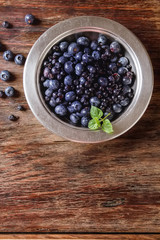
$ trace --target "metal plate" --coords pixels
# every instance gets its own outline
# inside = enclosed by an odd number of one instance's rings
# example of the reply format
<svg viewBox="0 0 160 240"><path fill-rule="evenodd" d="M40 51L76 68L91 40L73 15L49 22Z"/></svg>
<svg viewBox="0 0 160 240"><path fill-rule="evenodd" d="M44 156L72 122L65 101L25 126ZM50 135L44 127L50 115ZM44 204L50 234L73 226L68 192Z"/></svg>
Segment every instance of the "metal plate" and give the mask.
<svg viewBox="0 0 160 240"><path fill-rule="evenodd" d="M27 101L32 111L38 120L48 129L52 132L72 141L90 143L102 142L116 138L130 129L141 118L147 107L150 101L153 89L153 73L151 61L146 50L138 38L130 31L119 23L105 18L89 16L83 16L69 19L61 22L48 29L45 33L40 36L31 49L28 56L25 64L23 78L24 90ZM126 51L125 54L129 59L136 75L136 79L134 87L135 91L135 96L128 108L120 117L113 122L114 134L107 134L101 130L93 131L86 128L75 127L70 124L66 123L58 118L47 107L41 95L39 84L39 78L41 66L44 58L52 46L64 38L69 37L73 34L81 33L80 32L92 33L94 38L94 34L101 33L108 35L108 38L115 39L122 44Z"/></svg>

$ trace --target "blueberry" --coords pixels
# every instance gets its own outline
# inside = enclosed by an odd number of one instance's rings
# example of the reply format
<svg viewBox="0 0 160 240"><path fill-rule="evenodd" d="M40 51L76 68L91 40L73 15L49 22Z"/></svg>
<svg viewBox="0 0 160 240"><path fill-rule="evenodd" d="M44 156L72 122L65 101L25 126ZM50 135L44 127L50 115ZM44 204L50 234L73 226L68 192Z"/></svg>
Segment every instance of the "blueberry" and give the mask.
<svg viewBox="0 0 160 240"><path fill-rule="evenodd" d="M116 113L120 113L122 110L122 106L119 104L114 104L113 107L113 111Z"/></svg>
<svg viewBox="0 0 160 240"><path fill-rule="evenodd" d="M98 51L93 51L92 54L93 59L95 60L99 60L101 56L100 52Z"/></svg>
<svg viewBox="0 0 160 240"><path fill-rule="evenodd" d="M81 110L81 115L85 117L88 116L90 116L90 107L86 107Z"/></svg>
<svg viewBox="0 0 160 240"><path fill-rule="evenodd" d="M68 73L70 73L74 71L73 64L71 61L67 61L64 65L64 70Z"/></svg>
<svg viewBox="0 0 160 240"><path fill-rule="evenodd" d="M83 52L89 54L91 54L91 49L89 47L85 47L87 48L84 48Z"/></svg>
<svg viewBox="0 0 160 240"><path fill-rule="evenodd" d="M67 108L69 112L69 113L73 113L75 110L74 111L74 107L70 106L67 106L69 107Z"/></svg>
<svg viewBox="0 0 160 240"><path fill-rule="evenodd" d="M83 53L81 51L77 53L76 52L75 58L77 61L81 61Z"/></svg>
<svg viewBox="0 0 160 240"><path fill-rule="evenodd" d="M57 80L50 80L49 83L49 88L55 90L57 90L59 87L59 81Z"/></svg>
<svg viewBox="0 0 160 240"><path fill-rule="evenodd" d="M87 68L90 73L95 73L96 72L96 68L91 65L90 66L89 64Z"/></svg>
<svg viewBox="0 0 160 240"><path fill-rule="evenodd" d="M7 118L11 121L17 121L19 117L16 116L12 114L13 115L11 115Z"/></svg>
<svg viewBox="0 0 160 240"><path fill-rule="evenodd" d="M118 73L119 75L123 75L126 74L127 70L128 72L128 69L124 67L120 67L119 69L118 67Z"/></svg>
<svg viewBox="0 0 160 240"><path fill-rule="evenodd" d="M74 91L70 91L65 94L65 99L67 102L72 101L74 101L76 97L75 92Z"/></svg>
<svg viewBox="0 0 160 240"><path fill-rule="evenodd" d="M108 67L109 67L109 69L113 72L117 72L117 67L116 63L110 63Z"/></svg>
<svg viewBox="0 0 160 240"><path fill-rule="evenodd" d="M49 84L50 80L48 79L44 81L43 84L44 87L49 88Z"/></svg>
<svg viewBox="0 0 160 240"><path fill-rule="evenodd" d="M0 79L4 81L9 81L11 76L10 72L7 70L2 70L0 73Z"/></svg>
<svg viewBox="0 0 160 240"><path fill-rule="evenodd" d="M51 70L52 74L55 75L59 73L58 69L54 66ZM48 76L48 75L47 74L47 76Z"/></svg>
<svg viewBox="0 0 160 240"><path fill-rule="evenodd" d="M111 52L115 53L119 53L121 50L120 44L117 42L115 41L110 44L110 48Z"/></svg>
<svg viewBox="0 0 160 240"><path fill-rule="evenodd" d="M111 109L107 108L104 114L104 116L107 116L108 114L110 115L106 118L109 119L111 121L114 117L115 115L113 111Z"/></svg>
<svg viewBox="0 0 160 240"><path fill-rule="evenodd" d="M128 58L124 57L122 57L118 60L118 64L119 62L122 66L126 67L124 66L128 65L129 61L128 62Z"/></svg>
<svg viewBox="0 0 160 240"><path fill-rule="evenodd" d="M78 45L74 42L72 42L68 47L68 53L74 55L72 54L77 54L75 53L79 52L80 49L79 49Z"/></svg>
<svg viewBox="0 0 160 240"><path fill-rule="evenodd" d="M100 101L97 97L93 97L91 98L90 99L90 104L97 107L100 105Z"/></svg>
<svg viewBox="0 0 160 240"><path fill-rule="evenodd" d="M64 84L67 85L72 85L72 76L70 75L66 75L68 76L65 76L64 80Z"/></svg>
<svg viewBox="0 0 160 240"><path fill-rule="evenodd" d="M52 96L49 102L49 104L51 107L55 107L56 105L56 101Z"/></svg>
<svg viewBox="0 0 160 240"><path fill-rule="evenodd" d="M78 63L77 65L76 63L75 70L76 75L80 76L82 73L84 68L83 67L81 63Z"/></svg>
<svg viewBox="0 0 160 240"><path fill-rule="evenodd" d="M80 118L77 114L76 116L76 113L72 113L70 116L70 119L72 123L77 124L79 122Z"/></svg>
<svg viewBox="0 0 160 240"><path fill-rule="evenodd" d="M96 50L98 46L98 44L96 40L93 40L90 45L90 47L92 50Z"/></svg>
<svg viewBox="0 0 160 240"><path fill-rule="evenodd" d="M83 85L86 81L87 80L83 77L81 77L79 78L80 84L82 84Z"/></svg>
<svg viewBox="0 0 160 240"><path fill-rule="evenodd" d="M60 56L58 60L60 62L58 63L64 64L67 60L68 59L63 56Z"/></svg>
<svg viewBox="0 0 160 240"><path fill-rule="evenodd" d="M25 109L22 105L18 105L17 108L17 110L22 111L26 110Z"/></svg>
<svg viewBox="0 0 160 240"><path fill-rule="evenodd" d="M82 55L82 61L86 62L87 63L91 62L93 60L92 56L86 53Z"/></svg>
<svg viewBox="0 0 160 240"><path fill-rule="evenodd" d="M63 55L65 58L69 58L73 55L67 52L64 52Z"/></svg>
<svg viewBox="0 0 160 240"><path fill-rule="evenodd" d="M8 21L4 21L3 23L2 21L2 27L5 28L9 28L11 26L9 22Z"/></svg>
<svg viewBox="0 0 160 240"><path fill-rule="evenodd" d="M67 109L64 105L60 104L56 106L55 109L55 113L61 116L65 116L67 113Z"/></svg>
<svg viewBox="0 0 160 240"><path fill-rule="evenodd" d="M49 68L47 67L45 67L43 73L44 77L47 78L50 72Z"/></svg>
<svg viewBox="0 0 160 240"><path fill-rule="evenodd" d="M49 88L45 91L45 95L48 97L50 97L52 94L53 93L53 89Z"/></svg>
<svg viewBox="0 0 160 240"><path fill-rule="evenodd" d="M122 80L123 84L126 85L131 85L132 83L132 78L125 76L124 76Z"/></svg>
<svg viewBox="0 0 160 240"><path fill-rule="evenodd" d="M78 112L81 110L82 106L82 104L78 101L74 101L73 103L72 101L71 107L75 108L74 109L74 113L75 112L79 111Z"/></svg>
<svg viewBox="0 0 160 240"><path fill-rule="evenodd" d="M105 45L107 41L107 39L104 35L100 34L98 38L98 43L101 45Z"/></svg>
<svg viewBox="0 0 160 240"><path fill-rule="evenodd" d="M123 87L123 93L124 95L132 91L130 87L127 85Z"/></svg>
<svg viewBox="0 0 160 240"><path fill-rule="evenodd" d="M87 46L85 47L89 46L89 39L87 37L82 36L81 38L80 36L77 40L77 44L84 46Z"/></svg>
<svg viewBox="0 0 160 240"><path fill-rule="evenodd" d="M98 80L99 85L100 85L104 87L108 85L108 81L107 78L103 77L99 77Z"/></svg>
<svg viewBox="0 0 160 240"><path fill-rule="evenodd" d="M14 59L14 55L12 51L8 50L4 52L3 55L4 60L8 61L12 61Z"/></svg>
<svg viewBox="0 0 160 240"><path fill-rule="evenodd" d="M31 14L27 14L25 17L25 22L28 24L32 25L34 23L35 19L35 17Z"/></svg>
<svg viewBox="0 0 160 240"><path fill-rule="evenodd" d="M124 107L128 105L130 101L129 98L126 97L125 99L120 101L120 104Z"/></svg>
<svg viewBox="0 0 160 240"><path fill-rule="evenodd" d="M81 120L81 125L84 127L88 127L89 118L87 117L82 117Z"/></svg>
<svg viewBox="0 0 160 240"><path fill-rule="evenodd" d="M117 62L118 58L117 55L111 55L111 57L110 61L113 62Z"/></svg>
<svg viewBox="0 0 160 240"><path fill-rule="evenodd" d="M67 43L69 42L63 41L65 42L61 42L59 45L60 50L63 52L67 50L69 44Z"/></svg>
<svg viewBox="0 0 160 240"><path fill-rule="evenodd" d="M15 89L13 87L9 86L5 89L5 92L6 96L11 97L13 97L15 94Z"/></svg>
<svg viewBox="0 0 160 240"><path fill-rule="evenodd" d="M18 65L23 65L25 61L25 59L23 55L21 54L17 54L14 59L15 63Z"/></svg>
<svg viewBox="0 0 160 240"><path fill-rule="evenodd" d="M0 90L0 98L3 98L5 95L4 91Z"/></svg>

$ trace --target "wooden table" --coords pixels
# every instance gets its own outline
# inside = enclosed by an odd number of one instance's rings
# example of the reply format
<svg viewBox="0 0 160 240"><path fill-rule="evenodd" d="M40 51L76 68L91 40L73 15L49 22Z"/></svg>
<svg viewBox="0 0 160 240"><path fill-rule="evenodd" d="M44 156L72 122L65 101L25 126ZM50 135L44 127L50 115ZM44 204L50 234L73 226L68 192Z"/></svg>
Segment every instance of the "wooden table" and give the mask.
<svg viewBox="0 0 160 240"><path fill-rule="evenodd" d="M23 90L23 66L16 65L12 62L4 61L0 52L0 70L7 69L14 75L10 83L0 81L0 90L11 84L18 92L18 96L11 98L0 99L0 233L7 233L43 233L55 233L55 235L23 235L24 238L82 239L160 239L156 233L160 232L160 129L160 121L159 117L160 97L159 65L160 61L160 4L158 0L143 0L137 1L127 0L123 1L109 0L85 0L69 1L57 0L52 1L46 0L19 1L13 0L0 0L0 22L7 20L13 25L10 29L0 28L0 42L4 44L5 49L9 49L15 53L21 53L26 56L37 38L46 30L53 25L64 19L76 16L87 15L101 16L115 20L124 25L136 34L144 44L152 60L155 77L155 83L153 95L150 105L141 120L130 130L120 137L112 141L99 144L86 144L72 143L49 132L38 122L27 105ZM28 26L24 21L24 17L28 13L34 14L39 20L35 26ZM8 121L8 117L11 113L20 117L17 122ZM23 238L18 235L0 235L0 238ZM16 109L18 104L25 106L26 111L21 112ZM133 233L142 233L134 236ZM146 236L145 233L154 233ZM93 233L104 233L97 235Z"/></svg>

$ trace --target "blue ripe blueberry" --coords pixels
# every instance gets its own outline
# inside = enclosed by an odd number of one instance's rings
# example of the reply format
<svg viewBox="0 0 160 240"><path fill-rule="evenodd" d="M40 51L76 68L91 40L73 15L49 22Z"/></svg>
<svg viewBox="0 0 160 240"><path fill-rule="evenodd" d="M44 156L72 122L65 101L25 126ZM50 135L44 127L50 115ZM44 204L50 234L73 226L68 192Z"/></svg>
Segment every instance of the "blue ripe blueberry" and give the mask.
<svg viewBox="0 0 160 240"><path fill-rule="evenodd" d="M71 102L75 100L76 96L76 95L74 91L70 91L66 93L65 95L65 99L68 103L69 102L71 101Z"/></svg>
<svg viewBox="0 0 160 240"><path fill-rule="evenodd" d="M55 107L56 105L56 101L52 96L49 102L49 104L51 107Z"/></svg>
<svg viewBox="0 0 160 240"><path fill-rule="evenodd" d="M2 70L0 73L0 79L4 81L6 81L10 80L11 75L9 71L7 70Z"/></svg>
<svg viewBox="0 0 160 240"><path fill-rule="evenodd" d="M81 51L77 53L76 52L75 58L77 61L81 61L83 53Z"/></svg>
<svg viewBox="0 0 160 240"><path fill-rule="evenodd" d="M117 72L117 67L116 63L110 63L108 67L109 67L109 69L113 72Z"/></svg>
<svg viewBox="0 0 160 240"><path fill-rule="evenodd" d="M67 107L67 108L69 112L69 113L73 113L74 111L74 107L70 106Z"/></svg>
<svg viewBox="0 0 160 240"><path fill-rule="evenodd" d="M64 64L67 60L68 59L63 56L60 56L58 60L58 61L60 64Z"/></svg>
<svg viewBox="0 0 160 240"><path fill-rule="evenodd" d="M11 25L10 24L8 21L4 21L3 23L2 21L2 27L5 28L10 28Z"/></svg>
<svg viewBox="0 0 160 240"><path fill-rule="evenodd" d="M87 46L85 47L89 46L89 39L87 37L81 36L83 37L79 37L77 40L77 43L78 45Z"/></svg>
<svg viewBox="0 0 160 240"><path fill-rule="evenodd" d="M128 58L124 57L122 57L118 60L118 64L119 62L122 66L126 67L124 66L128 65L129 61L128 62Z"/></svg>
<svg viewBox="0 0 160 240"><path fill-rule="evenodd" d="M50 80L48 79L44 81L43 84L44 87L49 88L49 84Z"/></svg>
<svg viewBox="0 0 160 240"><path fill-rule="evenodd" d="M82 64L81 63L77 63L75 67L75 71L76 75L80 76L82 74L83 70L84 69Z"/></svg>
<svg viewBox="0 0 160 240"><path fill-rule="evenodd" d="M67 43L69 42L63 41L65 42L61 42L59 45L60 50L63 52L67 50L69 44Z"/></svg>
<svg viewBox="0 0 160 240"><path fill-rule="evenodd" d="M12 61L14 59L14 55L12 51L8 50L4 52L3 55L4 60L8 61Z"/></svg>
<svg viewBox="0 0 160 240"><path fill-rule="evenodd" d="M113 111L116 113L120 113L122 110L122 106L119 104L114 104L113 107Z"/></svg>
<svg viewBox="0 0 160 240"><path fill-rule="evenodd" d="M69 58L73 55L67 52L64 52L63 55L65 58Z"/></svg>
<svg viewBox="0 0 160 240"><path fill-rule="evenodd" d="M107 108L104 114L104 116L108 116L106 115L111 114L106 118L109 119L111 121L115 115L113 111L109 108Z"/></svg>
<svg viewBox="0 0 160 240"><path fill-rule="evenodd" d="M131 92L133 90L127 85L123 87L123 93L124 95Z"/></svg>
<svg viewBox="0 0 160 240"><path fill-rule="evenodd" d="M96 97L91 97L90 100L90 104L97 107L100 105L100 100Z"/></svg>
<svg viewBox="0 0 160 240"><path fill-rule="evenodd" d="M82 86L86 81L87 80L83 77L81 77L80 76L79 81Z"/></svg>
<svg viewBox="0 0 160 240"><path fill-rule="evenodd" d="M27 14L25 17L25 22L28 24L32 25L34 23L35 19L35 17L31 14Z"/></svg>
<svg viewBox="0 0 160 240"><path fill-rule="evenodd" d="M60 104L55 107L55 112L57 115L64 116L67 114L67 109L64 105Z"/></svg>
<svg viewBox="0 0 160 240"><path fill-rule="evenodd" d="M123 75L127 73L128 69L125 67L122 67L118 68L118 73L119 75Z"/></svg>
<svg viewBox="0 0 160 240"><path fill-rule="evenodd" d="M59 81L57 80L50 80L49 83L49 88L55 90L57 90L59 87Z"/></svg>
<svg viewBox="0 0 160 240"><path fill-rule="evenodd" d="M111 43L110 46L110 51L114 53L119 53L121 50L120 44L117 42L115 41Z"/></svg>
<svg viewBox="0 0 160 240"><path fill-rule="evenodd" d="M93 59L95 60L99 60L101 56L100 52L98 51L93 51L92 54Z"/></svg>
<svg viewBox="0 0 160 240"><path fill-rule="evenodd" d="M51 70L52 74L55 75L59 73L58 69L54 66ZM47 76L48 76L48 75L47 74Z"/></svg>
<svg viewBox="0 0 160 240"><path fill-rule="evenodd" d="M98 38L98 43L101 45L105 45L107 41L107 39L104 35L100 34Z"/></svg>
<svg viewBox="0 0 160 240"><path fill-rule="evenodd" d="M93 40L90 45L90 47L92 50L96 50L98 46L98 44L96 40Z"/></svg>
<svg viewBox="0 0 160 240"><path fill-rule="evenodd" d="M3 90L0 90L0 98L2 98L6 95L5 94Z"/></svg>
<svg viewBox="0 0 160 240"><path fill-rule="evenodd" d="M98 80L99 86L100 84L103 88L104 87L108 85L108 81L107 78L103 77L99 77Z"/></svg>
<svg viewBox="0 0 160 240"><path fill-rule="evenodd" d="M87 117L82 117L81 120L81 125L84 127L88 127L89 118Z"/></svg>
<svg viewBox="0 0 160 240"><path fill-rule="evenodd" d="M70 116L70 119L72 123L77 124L79 122L80 118L76 113L72 113Z"/></svg>
<svg viewBox="0 0 160 240"><path fill-rule="evenodd" d="M75 53L79 52L80 49L79 49L78 45L74 42L72 42L68 47L68 53L74 55L72 54L77 54Z"/></svg>
<svg viewBox="0 0 160 240"><path fill-rule="evenodd" d="M25 59L23 55L21 54L17 54L14 59L14 62L18 65L23 65L25 61Z"/></svg>
<svg viewBox="0 0 160 240"><path fill-rule="evenodd" d="M70 75L66 75L68 76L65 76L64 80L64 84L67 85L72 85L72 76Z"/></svg>
<svg viewBox="0 0 160 240"><path fill-rule="evenodd" d="M96 68L91 65L88 65L87 68L89 72L94 74L96 72Z"/></svg>
<svg viewBox="0 0 160 240"><path fill-rule="evenodd" d="M90 107L86 107L81 110L81 115L85 117L88 116L90 116Z"/></svg>
<svg viewBox="0 0 160 240"><path fill-rule="evenodd" d="M15 89L13 87L9 86L5 89L5 92L6 96L11 97L15 95Z"/></svg>
<svg viewBox="0 0 160 240"><path fill-rule="evenodd" d="M45 91L45 96L50 97L52 95L53 91L53 89L49 88Z"/></svg>
<svg viewBox="0 0 160 240"><path fill-rule="evenodd" d="M79 111L78 112L81 110L82 106L82 104L78 101L74 101L73 103L72 101L71 107L75 108L74 109L74 113L75 112Z"/></svg>
<svg viewBox="0 0 160 240"><path fill-rule="evenodd" d="M84 48L83 52L89 54L91 54L91 49L89 47L85 47L87 48Z"/></svg>
<svg viewBox="0 0 160 240"><path fill-rule="evenodd" d="M125 107L126 106L128 105L130 101L129 98L126 97L126 98L120 101L121 106Z"/></svg>
<svg viewBox="0 0 160 240"><path fill-rule="evenodd" d="M67 61L64 65L64 70L68 73L70 73L74 71L73 64L71 61Z"/></svg>
<svg viewBox="0 0 160 240"><path fill-rule="evenodd" d="M91 62L93 60L92 56L86 53L82 55L82 61L86 62L87 63Z"/></svg>
<svg viewBox="0 0 160 240"><path fill-rule="evenodd" d="M123 84L126 85L131 85L132 83L132 78L128 77L129 76L124 76L122 80Z"/></svg>
<svg viewBox="0 0 160 240"><path fill-rule="evenodd" d="M45 67L43 72L43 76L46 78L47 78L50 72L50 69L47 67Z"/></svg>

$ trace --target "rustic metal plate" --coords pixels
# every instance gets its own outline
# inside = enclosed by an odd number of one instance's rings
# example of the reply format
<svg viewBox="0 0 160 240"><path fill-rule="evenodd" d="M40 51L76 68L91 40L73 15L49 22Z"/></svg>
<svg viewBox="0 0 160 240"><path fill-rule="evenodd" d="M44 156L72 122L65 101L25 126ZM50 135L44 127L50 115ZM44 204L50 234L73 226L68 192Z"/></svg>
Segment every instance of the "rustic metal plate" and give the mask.
<svg viewBox="0 0 160 240"><path fill-rule="evenodd" d="M127 28L116 22L105 18L89 16L84 16L80 17L72 18L61 22L55 25L50 28L40 36L31 49L27 58L24 69L23 82L25 95L28 103L32 111L38 120L48 129L52 132L72 141L90 143L102 142L116 138L130 129L141 118L147 107L150 101L153 89L153 73L151 61L146 50L138 38L130 31ZM136 80L134 85L135 95L131 103L124 113L117 119L113 122L114 134L107 134L101 130L93 131L86 128L79 127L75 127L61 120L54 115L45 104L40 91L39 80L40 71L43 60L52 46L64 38L68 37L69 39L72 34L76 34L84 31L87 35L92 33L92 37L98 33L102 33L108 35L109 38L118 40L127 52L125 54L129 59L136 75Z"/></svg>

